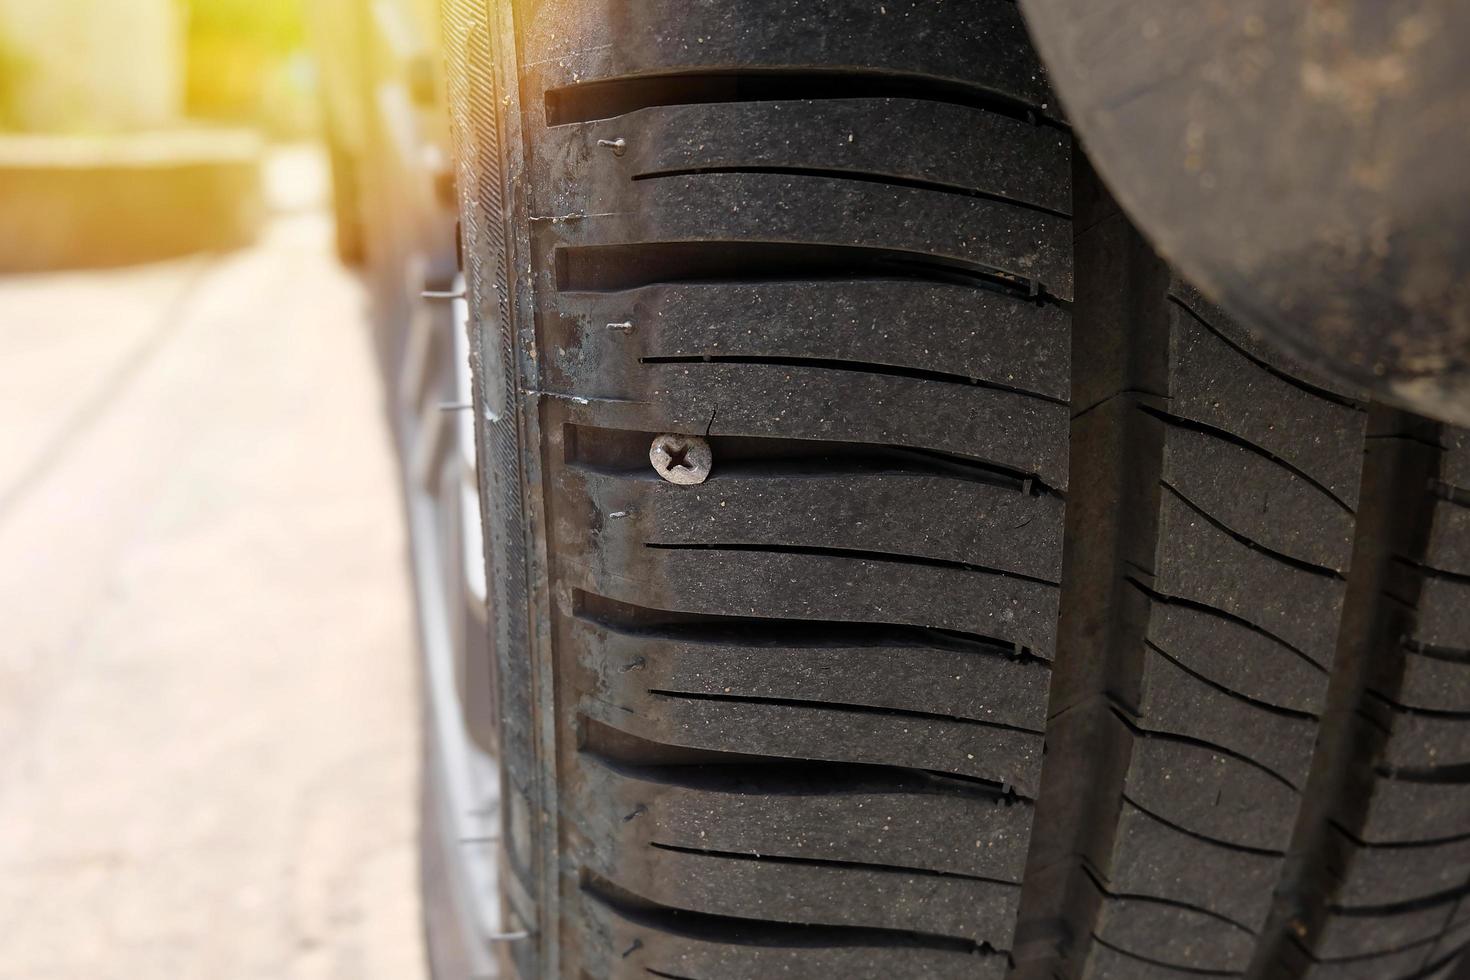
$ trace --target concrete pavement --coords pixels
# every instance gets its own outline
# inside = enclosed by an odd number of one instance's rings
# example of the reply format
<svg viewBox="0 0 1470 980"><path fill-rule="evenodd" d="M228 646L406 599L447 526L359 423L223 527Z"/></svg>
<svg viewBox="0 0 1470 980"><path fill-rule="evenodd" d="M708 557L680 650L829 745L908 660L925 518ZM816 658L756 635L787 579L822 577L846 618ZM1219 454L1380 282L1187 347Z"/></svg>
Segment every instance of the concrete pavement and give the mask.
<svg viewBox="0 0 1470 980"><path fill-rule="evenodd" d="M0 278L0 978L417 978L423 975L416 878L417 672L399 500L358 284L334 264L328 218L314 207L277 217L259 248L123 271Z"/></svg>

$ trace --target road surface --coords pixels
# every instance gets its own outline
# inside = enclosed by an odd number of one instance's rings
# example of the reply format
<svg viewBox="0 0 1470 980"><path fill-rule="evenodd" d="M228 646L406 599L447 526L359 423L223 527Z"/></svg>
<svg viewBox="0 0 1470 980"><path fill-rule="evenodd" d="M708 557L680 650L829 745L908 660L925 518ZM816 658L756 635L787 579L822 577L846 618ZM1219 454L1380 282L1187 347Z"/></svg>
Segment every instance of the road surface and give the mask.
<svg viewBox="0 0 1470 980"><path fill-rule="evenodd" d="M364 290L331 258L331 228L311 189L312 163L297 158L293 210L277 216L259 248L117 271L0 278L0 688L0 977L35 979L416 978L423 976L415 848L418 686L400 504L364 318Z"/></svg>

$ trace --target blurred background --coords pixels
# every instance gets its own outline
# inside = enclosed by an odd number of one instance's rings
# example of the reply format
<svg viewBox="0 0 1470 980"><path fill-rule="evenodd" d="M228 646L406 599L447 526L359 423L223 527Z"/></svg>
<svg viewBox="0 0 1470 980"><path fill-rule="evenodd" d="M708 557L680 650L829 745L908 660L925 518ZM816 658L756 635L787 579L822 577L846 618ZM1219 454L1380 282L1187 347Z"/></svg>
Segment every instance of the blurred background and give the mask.
<svg viewBox="0 0 1470 980"><path fill-rule="evenodd" d="M428 302L422 290L455 290L454 203L433 4L397 0L0 0L0 628L0 978L422 977L425 972L418 890L420 651L427 635L442 659L473 640L482 597L471 434L456 405L468 400L462 304ZM443 615L424 615L412 598L430 572ZM409 536L405 514L419 514L420 537Z"/></svg>

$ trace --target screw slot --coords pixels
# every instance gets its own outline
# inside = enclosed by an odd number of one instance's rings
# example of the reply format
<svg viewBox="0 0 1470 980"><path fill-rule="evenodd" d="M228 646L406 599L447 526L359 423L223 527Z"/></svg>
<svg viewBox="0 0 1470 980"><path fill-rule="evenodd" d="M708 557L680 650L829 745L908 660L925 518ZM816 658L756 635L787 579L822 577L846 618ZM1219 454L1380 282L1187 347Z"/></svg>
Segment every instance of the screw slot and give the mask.
<svg viewBox="0 0 1470 980"><path fill-rule="evenodd" d="M680 485L694 485L706 481L712 467L712 451L707 441L699 436L672 434L661 434L654 439L649 452L649 459L658 475L668 482Z"/></svg>

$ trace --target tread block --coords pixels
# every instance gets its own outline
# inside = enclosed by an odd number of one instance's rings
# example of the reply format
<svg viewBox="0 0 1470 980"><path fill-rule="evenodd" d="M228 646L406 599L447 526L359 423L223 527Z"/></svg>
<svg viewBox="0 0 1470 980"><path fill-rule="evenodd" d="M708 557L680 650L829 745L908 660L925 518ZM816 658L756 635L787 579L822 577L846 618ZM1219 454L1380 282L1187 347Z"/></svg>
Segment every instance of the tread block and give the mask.
<svg viewBox="0 0 1470 980"><path fill-rule="evenodd" d="M624 915L586 895L583 904L604 969L592 973L615 980L642 980L651 974L675 977L720 977L729 980L767 980L772 977L841 977L853 980L888 980L899 976L925 980L1003 980L1008 965L1004 953L926 946L898 934L862 931L784 929L764 923L720 918L701 925L699 916L685 913L670 921L642 922L636 909Z"/></svg>
<svg viewBox="0 0 1470 980"><path fill-rule="evenodd" d="M1147 898L1110 896L1103 899L1094 934L1108 945L1126 952L1133 952L1152 961L1197 970L1216 971L1243 970L1248 963L1255 946L1253 933L1216 915L1183 905Z"/></svg>
<svg viewBox="0 0 1470 980"><path fill-rule="evenodd" d="M1001 574L878 559L817 554L704 550L661 550L625 543L584 559L591 562L585 586L597 594L639 605L649 593L660 597L661 607L678 612L793 620L843 620L952 630L1019 645L1048 660L1054 651L1058 593L1054 586Z"/></svg>
<svg viewBox="0 0 1470 980"><path fill-rule="evenodd" d="M995 197L1064 214L1070 210L1071 141L1065 132L970 106L912 98L797 99L648 107L620 117L549 129L542 159L549 166L555 213L602 210L596 198L614 183L670 173L785 169L818 172L836 179L862 179L930 185L953 193ZM610 153L598 141L624 138L626 149L620 156Z"/></svg>
<svg viewBox="0 0 1470 980"><path fill-rule="evenodd" d="M1138 958L1120 950L1095 942L1081 972L1081 980L1199 980L1203 975L1196 970L1178 968Z"/></svg>
<svg viewBox="0 0 1470 980"><path fill-rule="evenodd" d="M1470 808L1470 782L1411 782L1399 779L1379 778L1373 781L1362 837L1370 844L1412 843L1449 838L1466 833Z"/></svg>
<svg viewBox="0 0 1470 980"><path fill-rule="evenodd" d="M994 272L1042 284L1049 293L1066 301L1072 297L1071 221L1022 206L928 189L803 175L763 173L673 175L626 184L602 204L608 211L585 215L541 216L532 219L559 232L556 242L561 247L621 245L632 242L740 242L799 246L818 245L884 250L984 273Z"/></svg>
<svg viewBox="0 0 1470 980"><path fill-rule="evenodd" d="M1357 505L1362 441L1366 425L1366 412L1325 399L1261 367L1233 348L1192 315L1171 304L1171 414L1229 432L1284 461L1326 488L1349 509Z"/></svg>
<svg viewBox="0 0 1470 980"><path fill-rule="evenodd" d="M1345 573L1351 559L1354 518L1322 490L1290 470L1257 453L1204 432L1172 426L1167 432L1163 469L1163 480L1221 523L1266 548L1311 564Z"/></svg>
<svg viewBox="0 0 1470 980"><path fill-rule="evenodd" d="M1436 975L1424 973L1424 962L1431 953L1433 944L1420 944L1410 948L1361 957L1312 962L1301 975L1306 980L1423 980Z"/></svg>
<svg viewBox="0 0 1470 980"><path fill-rule="evenodd" d="M1154 897L1206 910L1258 932L1264 922L1282 862L1280 855L1243 850L1191 836L1153 817L1124 800L1119 818L1117 835L1108 886L1116 893Z"/></svg>
<svg viewBox="0 0 1470 980"><path fill-rule="evenodd" d="M1372 846L1355 848L1350 864L1340 880L1337 895L1338 902L1346 906L1386 905L1413 901L1457 888L1465 883L1470 865L1470 836L1443 842L1413 846Z"/></svg>
<svg viewBox="0 0 1470 980"><path fill-rule="evenodd" d="M920 647L789 646L707 642L681 642L675 639L633 635L606 635L601 644L601 691L623 704L645 692L773 699L890 709L1042 730L1045 723L1047 690L1050 674L1043 662L1009 660L998 655Z"/></svg>
<svg viewBox="0 0 1470 980"><path fill-rule="evenodd" d="M772 860L765 857L659 850L656 858L594 870L612 883L664 905L712 915L787 923L909 931L986 942L1000 949L1009 948L1020 888L1014 884L881 868Z"/></svg>
<svg viewBox="0 0 1470 980"><path fill-rule="evenodd" d="M1170 299L1179 304L1251 359L1271 366L1272 370L1289 374L1301 384L1322 391L1325 395L1359 404L1366 400L1364 392L1317 370L1293 357L1277 343L1261 337L1237 322L1187 281L1175 277L1170 287Z"/></svg>
<svg viewBox="0 0 1470 980"><path fill-rule="evenodd" d="M1320 714L1325 702L1328 679L1325 670L1271 638L1225 618L1182 605L1166 603L1152 603L1147 639L1186 667L1220 685L1240 692L1246 697L1289 710Z"/></svg>
<svg viewBox="0 0 1470 980"><path fill-rule="evenodd" d="M1037 476L1046 487L1065 488L1067 449L1066 406L1010 392L950 382L888 376L822 367L712 363L650 365L636 390L605 392L594 399L579 395L548 396L568 404L568 420L577 424L658 432L708 433L719 436L754 436L866 443L934 450Z"/></svg>
<svg viewBox="0 0 1470 980"><path fill-rule="evenodd" d="M982 380L1064 401L1069 397L1069 316L1055 304L1039 304L1011 293L964 285L899 279L834 281L815 279L797 282L662 283L613 293L565 292L557 305L571 342L558 352L557 365L566 376L595 390L612 391L625 382L635 359L650 357L738 356L817 359L888 366ZM631 324L627 330L608 330L608 323Z"/></svg>
<svg viewBox="0 0 1470 980"><path fill-rule="evenodd" d="M1185 830L1223 843L1256 849L1284 851L1289 843L1300 796L1292 789L1253 765L1210 748L1161 736L1145 736L1134 739L1132 760L1125 782L1124 795L1142 808Z"/></svg>
<svg viewBox="0 0 1470 980"><path fill-rule="evenodd" d="M1446 427L1441 430L1440 440L1444 451L1441 455L1439 474L1440 480L1456 487L1470 488L1470 430L1457 427Z"/></svg>
<svg viewBox="0 0 1470 980"><path fill-rule="evenodd" d="M1452 976L1463 976L1463 958L1470 945L1470 916L1464 915L1463 908L1458 908L1455 920L1435 942L1431 953L1427 958L1428 968L1422 980L1445 980Z"/></svg>
<svg viewBox="0 0 1470 980"><path fill-rule="evenodd" d="M589 701L586 713L611 727L643 739L686 748L754 754L788 760L810 760L894 766L937 772L1014 787L1023 796L1035 798L1040 767L1043 738L1035 733L965 721L799 704L714 700L654 694L628 704Z"/></svg>
<svg viewBox="0 0 1470 980"><path fill-rule="evenodd" d="M879 5L858 0L839 0L796 7L778 0L751 0L737 4L706 0L605 0L593 6L568 0L540 4L526 25L523 57L528 66L544 62L538 88L626 76L723 71L766 72L795 70L835 74L837 91L856 72L930 79L939 92L990 94L1060 115L1050 97L1043 70L1031 48L1021 16L1014 5L1001 2L956 5L937 0L903 0Z"/></svg>
<svg viewBox="0 0 1470 980"><path fill-rule="evenodd" d="M1385 708L1384 715L1391 719L1391 732L1384 746L1380 760L1386 766L1418 769L1423 768L1470 765L1470 715L1447 717ZM1466 829L1470 831L1470 814L1466 814Z"/></svg>
<svg viewBox="0 0 1470 980"><path fill-rule="evenodd" d="M1023 874L1032 807L994 797L936 791L915 780L911 787L887 785L851 774L823 779L823 774L792 770L772 775L769 767L749 767L736 774L692 773L686 785L593 767L585 790L602 804L584 808L588 840L632 860L658 860L658 854L633 855L654 844L722 852L871 864L963 875L1019 883Z"/></svg>
<svg viewBox="0 0 1470 980"><path fill-rule="evenodd" d="M1452 711L1470 711L1470 661L1456 661L1407 650L1405 657L1405 670L1401 686L1394 694L1397 701L1409 707L1427 710Z"/></svg>
<svg viewBox="0 0 1470 980"><path fill-rule="evenodd" d="M969 564L1053 582L1059 581L1061 569L1062 500L1053 495L1019 493L1013 488L925 473L823 473L821 463L810 461L811 472L777 476L763 466L718 465L708 481L696 486L679 486L654 478L651 470L631 476L583 473L588 498L597 510L592 526L615 527L618 533L655 543L783 546L851 550ZM926 502L920 509L911 506L916 499ZM616 513L627 515L616 520L605 516Z"/></svg>
<svg viewBox="0 0 1470 980"><path fill-rule="evenodd" d="M1470 581L1427 574L1424 580L1418 606L1417 621L1413 637L1417 642L1460 649L1470 649Z"/></svg>
<svg viewBox="0 0 1470 980"><path fill-rule="evenodd" d="M1330 663L1335 650L1338 612L1345 588L1343 580L1286 563L1279 558L1253 548L1219 528L1167 487L1160 501L1155 587L1167 596L1182 598L1228 613L1279 637L1319 663Z"/></svg>
<svg viewBox="0 0 1470 980"><path fill-rule="evenodd" d="M1440 499L1436 502L1433 509L1432 522L1424 563L1431 568L1462 575L1470 575L1470 506L1452 501Z"/></svg>
<svg viewBox="0 0 1470 980"><path fill-rule="evenodd" d="M1316 733L1314 720L1276 713L1210 686L1152 648L1145 653L1143 689L1138 725L1149 731L1179 735L1220 746L1253 759L1300 789L1305 783Z"/></svg>
<svg viewBox="0 0 1470 980"><path fill-rule="evenodd" d="M1376 956L1423 944L1418 954L1421 959L1429 955L1434 940L1448 929L1465 926L1464 922L1455 922L1456 900L1452 898L1446 901L1394 911L1344 909L1331 911L1323 928L1317 946L1318 958L1329 960Z"/></svg>

